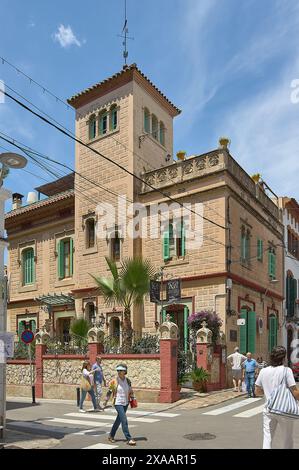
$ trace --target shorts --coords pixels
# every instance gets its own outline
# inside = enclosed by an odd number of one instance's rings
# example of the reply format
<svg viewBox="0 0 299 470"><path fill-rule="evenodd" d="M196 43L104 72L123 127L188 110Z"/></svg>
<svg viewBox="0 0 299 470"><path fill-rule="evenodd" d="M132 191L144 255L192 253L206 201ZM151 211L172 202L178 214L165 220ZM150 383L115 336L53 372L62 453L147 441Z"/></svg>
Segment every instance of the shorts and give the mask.
<svg viewBox="0 0 299 470"><path fill-rule="evenodd" d="M232 369L232 374L233 378L237 380L241 380L242 378L242 370L240 369Z"/></svg>

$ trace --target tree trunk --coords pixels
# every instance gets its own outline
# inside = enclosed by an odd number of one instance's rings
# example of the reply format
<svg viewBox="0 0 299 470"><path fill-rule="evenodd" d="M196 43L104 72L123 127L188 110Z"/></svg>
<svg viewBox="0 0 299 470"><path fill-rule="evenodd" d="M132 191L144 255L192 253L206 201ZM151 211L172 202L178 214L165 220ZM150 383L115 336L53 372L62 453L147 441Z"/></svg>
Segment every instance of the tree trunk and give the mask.
<svg viewBox="0 0 299 470"><path fill-rule="evenodd" d="M122 348L124 353L130 353L131 351L132 344L133 338L133 331L130 316L131 314L130 309L125 309L124 311L123 332L123 342L122 344L123 348Z"/></svg>

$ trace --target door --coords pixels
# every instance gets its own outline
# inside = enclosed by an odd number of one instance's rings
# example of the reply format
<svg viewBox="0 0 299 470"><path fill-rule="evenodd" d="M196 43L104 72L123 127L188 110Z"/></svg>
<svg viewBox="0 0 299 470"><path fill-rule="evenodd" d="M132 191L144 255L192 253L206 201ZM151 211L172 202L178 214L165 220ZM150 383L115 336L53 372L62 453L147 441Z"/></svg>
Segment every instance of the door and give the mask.
<svg viewBox="0 0 299 470"><path fill-rule="evenodd" d="M255 353L256 347L256 313L252 311L248 311L247 309L241 309L240 318L245 320L245 325L240 325L240 343L239 345L241 354L245 354L248 352Z"/></svg>
<svg viewBox="0 0 299 470"><path fill-rule="evenodd" d="M189 310L187 306L181 305L177 305L173 306L170 306L162 310L162 322L164 322L166 318L166 314L170 314L170 320L178 326L179 349L186 352L188 348L188 340L189 334L188 321L188 314Z"/></svg>

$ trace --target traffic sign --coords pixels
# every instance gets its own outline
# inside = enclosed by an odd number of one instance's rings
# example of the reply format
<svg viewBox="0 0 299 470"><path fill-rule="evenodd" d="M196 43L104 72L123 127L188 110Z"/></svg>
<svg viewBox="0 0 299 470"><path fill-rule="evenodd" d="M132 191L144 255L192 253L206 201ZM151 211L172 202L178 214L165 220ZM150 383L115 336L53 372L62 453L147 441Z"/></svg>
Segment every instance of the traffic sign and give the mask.
<svg viewBox="0 0 299 470"><path fill-rule="evenodd" d="M30 330L24 330L21 335L21 340L26 344L27 344L31 343L34 339L34 333Z"/></svg>

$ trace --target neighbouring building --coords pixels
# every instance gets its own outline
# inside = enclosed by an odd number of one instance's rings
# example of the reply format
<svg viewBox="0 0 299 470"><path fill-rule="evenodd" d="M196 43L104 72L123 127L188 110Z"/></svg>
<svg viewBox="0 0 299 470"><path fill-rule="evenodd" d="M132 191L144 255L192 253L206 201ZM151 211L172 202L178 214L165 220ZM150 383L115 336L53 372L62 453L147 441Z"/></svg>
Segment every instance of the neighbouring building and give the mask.
<svg viewBox="0 0 299 470"><path fill-rule="evenodd" d="M180 112L134 64L125 67L120 72L72 97L69 102L76 110L76 137L144 180L144 184L85 146L76 142L75 157L76 177L71 175L36 189L47 198L26 206L20 204L21 195L14 194L14 208L6 216L6 226L9 242L10 301L8 309L10 331L18 331L31 321L39 328L46 322L54 335L67 334L71 317L84 317L91 320L100 316L104 318L106 334L117 337L122 327L123 309L107 307L98 293L91 275L107 275L106 255L120 264L124 258L140 255L151 260L157 271L163 266L165 279L180 278L182 283L181 298L172 303L165 301L163 311L147 299L142 307L134 308L132 315L133 328L137 331L155 333L157 326L168 312L179 327L181 349L187 348L189 332L187 317L197 311L208 309L216 311L223 321L222 330L225 335L228 354L239 344L242 352L250 351L257 357L267 358L269 350L281 340L282 306L284 292L283 249L284 231L279 207L272 200L264 184L253 180L231 155L225 141L217 148L203 155L193 156L175 162L173 156L173 120ZM146 218L151 206L157 203L171 203L167 195L183 204L192 203L202 204L203 243L195 249L189 249L185 236L185 219L174 217L166 222L161 215L156 218L158 237L133 239L126 236L127 220L122 217L125 211L122 201L143 203L147 208ZM110 203L119 215L118 222L106 226L105 238L96 237L99 203ZM246 320L244 325L238 325L238 318Z"/></svg>
<svg viewBox="0 0 299 470"><path fill-rule="evenodd" d="M288 361L290 361L292 350L291 344L293 340L298 340L299 314L298 284L299 280L299 207L298 203L294 198L284 197L279 197L279 206L283 211L284 237L285 256L284 275L284 298L283 311L284 315L283 322L283 343L287 350Z"/></svg>

